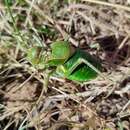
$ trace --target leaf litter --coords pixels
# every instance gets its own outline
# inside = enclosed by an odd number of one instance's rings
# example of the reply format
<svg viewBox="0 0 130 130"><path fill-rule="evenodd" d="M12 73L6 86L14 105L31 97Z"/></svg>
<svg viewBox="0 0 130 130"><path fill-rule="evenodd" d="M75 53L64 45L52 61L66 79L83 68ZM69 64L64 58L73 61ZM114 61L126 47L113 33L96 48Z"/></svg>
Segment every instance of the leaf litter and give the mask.
<svg viewBox="0 0 130 130"><path fill-rule="evenodd" d="M32 129L41 130L118 130L130 130L130 76L130 43L129 39L130 21L129 1L121 0L109 0L105 1L91 0L54 0L53 2L50 0L45 1L41 0L35 1L26 0L24 1L20 1L10 2L10 7L12 15L15 21L12 21L10 14L5 3L0 2L0 21L1 26L0 41L0 96L1 94L0 103L0 129L3 130L10 129L19 130L23 129L34 130ZM58 39L64 39L67 38L74 47L79 47L97 57L102 61L103 69L103 74L106 78L99 77L91 81L81 84L57 77L50 77L47 92L43 92L43 96L40 96L42 90L44 87L44 80L46 76L46 73L36 69L26 60L26 53L27 49L36 45L39 44L48 48L52 42ZM40 99L38 104L36 103L39 97L42 97ZM13 27L14 25L17 29L16 33Z"/></svg>

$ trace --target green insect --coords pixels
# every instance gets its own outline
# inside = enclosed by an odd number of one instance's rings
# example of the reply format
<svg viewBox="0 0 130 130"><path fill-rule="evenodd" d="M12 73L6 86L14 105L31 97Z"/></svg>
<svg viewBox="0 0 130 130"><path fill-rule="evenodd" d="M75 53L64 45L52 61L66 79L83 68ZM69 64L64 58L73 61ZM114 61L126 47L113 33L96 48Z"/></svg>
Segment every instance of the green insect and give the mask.
<svg viewBox="0 0 130 130"><path fill-rule="evenodd" d="M93 79L97 77L98 74L100 74L101 66L101 65L94 57L89 54L78 48L74 50L67 41L57 41L51 44L51 53L48 58L47 56L46 59L44 53L43 55L44 49L42 52L42 47L40 51L38 51L38 48L32 48L28 51L28 55L27 56L30 62L37 67L42 68L55 67L55 70L54 75L57 75L63 78L66 78L70 80L81 82L85 82Z"/></svg>

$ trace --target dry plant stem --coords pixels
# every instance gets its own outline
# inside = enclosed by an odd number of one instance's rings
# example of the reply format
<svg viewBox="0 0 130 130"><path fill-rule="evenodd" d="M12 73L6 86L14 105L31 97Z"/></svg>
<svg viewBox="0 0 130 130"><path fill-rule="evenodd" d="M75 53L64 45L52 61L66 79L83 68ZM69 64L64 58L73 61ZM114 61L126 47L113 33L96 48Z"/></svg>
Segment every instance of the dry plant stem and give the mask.
<svg viewBox="0 0 130 130"><path fill-rule="evenodd" d="M73 43L72 44L76 46L77 47L78 46L78 42L77 42L71 37L59 26L57 22L55 22L52 18L47 15L37 6L33 4L32 7L42 16L46 19L52 24L53 24L56 29L60 32L64 39L67 39L65 38L69 36L69 41ZM29 4L30 4L32 3L28 0L24 0Z"/></svg>
<svg viewBox="0 0 130 130"><path fill-rule="evenodd" d="M32 73L30 77L26 80L13 91L14 92L15 92L22 88L27 82L33 78L36 73L34 73L36 72Z"/></svg>
<svg viewBox="0 0 130 130"><path fill-rule="evenodd" d="M98 20L93 17L89 16L88 16L84 13L80 11L78 11L79 9L92 10L95 12L96 12L102 16L104 18L109 17L110 16L100 11L95 9L92 7L88 5L78 4L71 4L69 7L64 9L66 11L71 12L71 10L76 10L76 13L83 17L85 20L91 22L91 28L93 33L96 31L93 29L95 25L101 28L103 28L112 32L113 35L113 32L116 34L118 30L110 24L103 23L103 21Z"/></svg>
<svg viewBox="0 0 130 130"><path fill-rule="evenodd" d="M130 117L130 113L120 113L119 115L120 119L126 117Z"/></svg>
<svg viewBox="0 0 130 130"><path fill-rule="evenodd" d="M78 42L76 40L69 36L70 35L66 33L58 24L58 23L55 22L55 26L57 30L61 33L64 39L68 38L68 39L73 45L77 47L78 46Z"/></svg>
<svg viewBox="0 0 130 130"><path fill-rule="evenodd" d="M115 90L117 86L116 82L114 82L114 84L112 85L114 85L111 90L110 89L106 97L104 97L104 99L108 98L114 91ZM109 84L106 88L110 87L112 84Z"/></svg>
<svg viewBox="0 0 130 130"><path fill-rule="evenodd" d="M125 45L129 38L129 36L126 36L118 47L117 50L112 58L112 60L115 60L116 57L119 52L123 47Z"/></svg>
<svg viewBox="0 0 130 130"><path fill-rule="evenodd" d="M47 91L49 80L50 74L47 74L46 79L44 79L45 81L44 80L44 85L42 86L42 90L38 99L36 103L37 106L40 102L45 91L46 93Z"/></svg>
<svg viewBox="0 0 130 130"><path fill-rule="evenodd" d="M29 9L22 7L10 7L11 10L18 10L23 11L27 11ZM8 8L6 7L1 4L0 5L0 10L4 10Z"/></svg>
<svg viewBox="0 0 130 130"><path fill-rule="evenodd" d="M50 75L50 79L55 80L60 82L65 83L65 79L55 77L51 76Z"/></svg>
<svg viewBox="0 0 130 130"><path fill-rule="evenodd" d="M89 111L95 115L96 117L97 114L88 107L86 106L87 105L82 103L82 105L80 101L78 98L81 97L87 97L91 95L91 94L94 95L94 94L93 90L92 92L88 92L87 90L87 92L72 94L67 94L58 89L54 87L52 87L53 89L63 94L64 95L57 95L49 97L50 101L52 98L52 100L57 99L55 100L59 101L67 99L71 99L78 103L79 104L80 104L84 107L88 109L88 111ZM96 95L99 95L97 93L99 92L95 92ZM92 114L88 115L91 116L91 115ZM104 92L103 90L102 92ZM100 91L99 93L101 93Z"/></svg>
<svg viewBox="0 0 130 130"><path fill-rule="evenodd" d="M26 114L27 112L27 117L31 118L30 119L30 121L33 120L31 114L28 110L28 109L25 108ZM34 125L35 129L38 130L39 130L37 125L35 123Z"/></svg>
<svg viewBox="0 0 130 130"><path fill-rule="evenodd" d="M32 6L38 13L39 11L40 16L41 15L46 19L52 24L54 24L54 22L52 18L51 18L42 11L39 7L34 4ZM28 0L24 0L30 5L31 5L31 2Z"/></svg>
<svg viewBox="0 0 130 130"><path fill-rule="evenodd" d="M2 130L8 130L8 129L12 124L16 122L16 119L7 124L5 128Z"/></svg>
<svg viewBox="0 0 130 130"><path fill-rule="evenodd" d="M80 15L87 21L89 21L91 29L93 35L97 34L96 33L93 26L94 23L93 22L91 19L91 18L88 17L80 11L76 11L76 13Z"/></svg>
<svg viewBox="0 0 130 130"><path fill-rule="evenodd" d="M116 115L118 116L113 119L106 120L109 122L112 121L116 121L121 119L124 118L130 117L130 113L128 112L129 113L125 112L127 113L120 113Z"/></svg>
<svg viewBox="0 0 130 130"><path fill-rule="evenodd" d="M32 70L31 72L28 67L24 66L21 64L15 59L11 56L7 54L6 54L9 59L14 62L15 65L16 63L15 67L22 67L31 75L32 75ZM34 75L34 77L42 83L43 83L43 80L42 80L37 76ZM34 73L36 74L36 69L35 72L33 72ZM33 69L33 71L34 71L34 70Z"/></svg>
<svg viewBox="0 0 130 130"><path fill-rule="evenodd" d="M8 117L21 110L23 110L23 106L19 106L21 107L10 108L12 109L7 108L6 112L3 114L4 115L0 117L0 120L4 120L7 116Z"/></svg>
<svg viewBox="0 0 130 130"><path fill-rule="evenodd" d="M5 0L6 5L7 7L7 11L8 11L12 21L13 25L14 33L16 33L16 35L12 35L16 38L17 42L17 47L15 53L15 58L16 58L20 49L23 50L24 50L21 46L24 44L25 47L27 44L25 41L25 40L21 34L21 33L17 27L16 24L15 19L12 13L12 11L9 5L8 0Z"/></svg>
<svg viewBox="0 0 130 130"><path fill-rule="evenodd" d="M1 94L10 96L8 93L0 89L0 92Z"/></svg>
<svg viewBox="0 0 130 130"><path fill-rule="evenodd" d="M127 11L129 11L130 13L130 8L129 7L117 4L114 4L107 2L99 0L82 0L80 1L84 1L96 4L103 5L115 8L120 9Z"/></svg>
<svg viewBox="0 0 130 130"><path fill-rule="evenodd" d="M37 113L37 115L36 116L32 118L32 121L31 119L27 127L31 127L35 125L39 126L37 125L39 124L43 121L41 120L44 120L45 116L46 116L47 112L43 112L41 113ZM39 130L39 129L38 128L38 130Z"/></svg>
<svg viewBox="0 0 130 130"><path fill-rule="evenodd" d="M26 122L29 117L30 121L33 120L31 114L30 115L31 111L30 113L27 108L24 108L25 112L26 110L27 115L25 119L24 119L20 125L18 130L24 129L28 129L26 128L31 127L27 125L23 126L25 122ZM33 126L34 126L36 130L39 130L37 126L37 125L34 124Z"/></svg>
<svg viewBox="0 0 130 130"><path fill-rule="evenodd" d="M96 8L94 8L94 7L90 5L80 4L76 3L78 4L71 4L67 7L68 8L62 9L66 11L77 10L79 11L81 9L90 11L95 12L96 12L102 17L106 19L106 18L110 16L104 12L101 11ZM61 11L62 11L63 10L61 10ZM89 18L90 18L90 17L89 16Z"/></svg>
<svg viewBox="0 0 130 130"><path fill-rule="evenodd" d="M105 80L101 80L101 81L97 79L95 80L94 80L83 83L83 85L95 84L99 85L108 84Z"/></svg>
<svg viewBox="0 0 130 130"><path fill-rule="evenodd" d="M108 30L112 32L116 32L117 30L115 28L114 29L112 25L108 24L107 23L107 27L105 23L101 23L103 22L97 20L92 17L87 17L83 12L77 11L76 12L86 20L89 21L87 19L89 18L91 22L92 20L93 25L95 25L101 28L107 29ZM92 25L92 27L93 27L93 26Z"/></svg>
<svg viewBox="0 0 130 130"><path fill-rule="evenodd" d="M25 27L26 27L29 20L30 15L32 8L33 5L35 0L32 0L31 5L30 3L30 7L27 12L27 17L25 21Z"/></svg>
<svg viewBox="0 0 130 130"><path fill-rule="evenodd" d="M65 25L70 26L70 22L68 21L62 20L58 20L58 24L59 24L63 25L61 24Z"/></svg>
<svg viewBox="0 0 130 130"><path fill-rule="evenodd" d="M8 0L5 0L5 1L7 8L8 11L12 21L14 30L16 32L19 34L19 32L15 24L15 20L12 14L12 12L8 2Z"/></svg>
<svg viewBox="0 0 130 130"><path fill-rule="evenodd" d="M122 112L125 111L127 108L128 107L130 106L130 99L124 106L121 111L120 113L124 113Z"/></svg>
<svg viewBox="0 0 130 130"><path fill-rule="evenodd" d="M38 104L39 104L42 99L44 92L47 92L47 89L49 81L50 76L53 71L52 71L48 73L46 79L44 79L44 85L42 86L42 90L38 99L34 105L34 106L31 111L30 113L31 113L36 109ZM40 119L39 118L41 117L37 117L37 121L38 121L36 124L39 124L40 122L39 123ZM35 125L37 130L38 130L38 127Z"/></svg>
<svg viewBox="0 0 130 130"><path fill-rule="evenodd" d="M18 130L20 130L24 128L27 128L27 126L23 126L26 121L27 121L27 116L22 122L19 127Z"/></svg>
<svg viewBox="0 0 130 130"><path fill-rule="evenodd" d="M1 21L3 21L3 27L1 24L1 29L3 29L9 34L11 34L13 31L13 29L12 29L7 21L6 17L4 17L2 13L0 13Z"/></svg>
<svg viewBox="0 0 130 130"><path fill-rule="evenodd" d="M130 71L129 71L123 76L122 77L119 83L114 82L116 83L112 84L114 85L105 98L109 97L114 91L118 94L120 94L120 95L124 93L125 92L119 91L115 91L116 87L125 79L130 75ZM111 85L111 84L110 83L110 85ZM128 91L129 91L129 90L128 89Z"/></svg>
<svg viewBox="0 0 130 130"><path fill-rule="evenodd" d="M66 93L54 87L51 88L61 93L62 94L64 94L61 96L72 99L73 100L78 103L80 103L80 101L75 98L74 97L74 96L66 94Z"/></svg>
<svg viewBox="0 0 130 130"><path fill-rule="evenodd" d="M65 100L63 99L69 98L75 101L75 98L78 99L79 97L83 97L84 99L84 97L95 96L103 92L106 92L106 89L100 89L100 88L93 90L87 91L80 93L71 94L67 94L58 89L54 87L51 88L61 93L63 95L59 95L51 96L48 98L54 99ZM79 104L79 102L77 99L76 102L78 102Z"/></svg>

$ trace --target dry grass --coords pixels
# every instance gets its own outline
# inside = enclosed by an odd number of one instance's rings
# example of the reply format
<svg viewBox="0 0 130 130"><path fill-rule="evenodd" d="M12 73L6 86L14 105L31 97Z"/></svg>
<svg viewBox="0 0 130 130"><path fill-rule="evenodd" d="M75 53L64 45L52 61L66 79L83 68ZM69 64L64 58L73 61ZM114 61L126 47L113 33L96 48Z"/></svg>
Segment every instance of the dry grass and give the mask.
<svg viewBox="0 0 130 130"><path fill-rule="evenodd" d="M0 130L26 130L24 129L31 130L35 129L38 130L105 130L130 130L130 50L130 20L130 14L129 1L123 0L106 1L92 0L65 0L61 1L57 0L37 0L39 1L29 0L10 2L8 6L5 0L5 2L0 2L0 97ZM49 83L44 81L48 78L47 75L51 70L40 71L29 63L26 57L28 49L34 46L39 45L45 47L49 51L49 47L52 42L58 40L62 40L64 39L68 39L71 45L75 47L79 47L101 59L103 68L103 72L96 79L82 84L72 81L52 76L49 79Z"/></svg>

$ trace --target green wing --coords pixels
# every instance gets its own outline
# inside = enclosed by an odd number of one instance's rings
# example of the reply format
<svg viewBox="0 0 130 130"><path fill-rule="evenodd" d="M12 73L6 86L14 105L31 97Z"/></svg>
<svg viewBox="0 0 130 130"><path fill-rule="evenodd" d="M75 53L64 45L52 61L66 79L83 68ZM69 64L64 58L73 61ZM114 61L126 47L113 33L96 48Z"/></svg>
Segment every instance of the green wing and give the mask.
<svg viewBox="0 0 130 130"><path fill-rule="evenodd" d="M66 79L67 78L71 80L74 80L82 82L84 81L88 81L96 77L97 75L97 74L93 69L86 65L86 64L83 63L79 65L70 75L66 75ZM99 70L101 70L101 65L94 57L87 53L79 49L77 49L74 55L71 57L69 59L64 65L64 66L66 69L67 70L80 58L82 58L88 61L89 62L95 67Z"/></svg>

